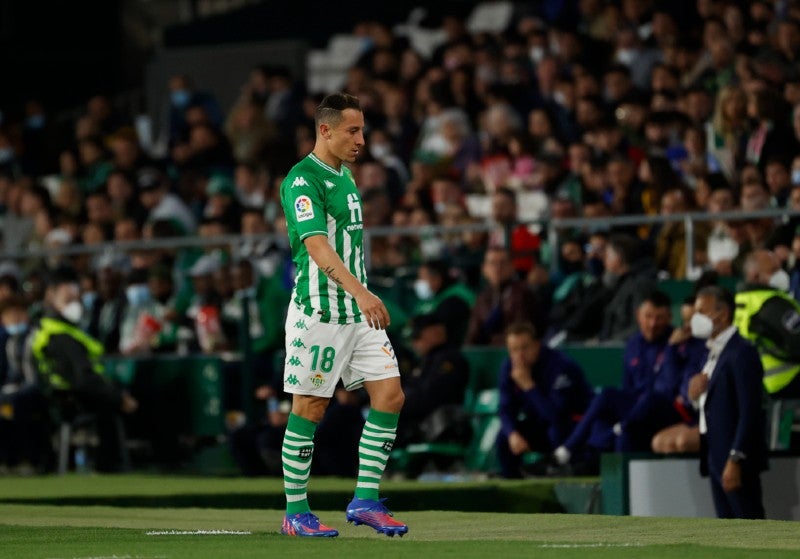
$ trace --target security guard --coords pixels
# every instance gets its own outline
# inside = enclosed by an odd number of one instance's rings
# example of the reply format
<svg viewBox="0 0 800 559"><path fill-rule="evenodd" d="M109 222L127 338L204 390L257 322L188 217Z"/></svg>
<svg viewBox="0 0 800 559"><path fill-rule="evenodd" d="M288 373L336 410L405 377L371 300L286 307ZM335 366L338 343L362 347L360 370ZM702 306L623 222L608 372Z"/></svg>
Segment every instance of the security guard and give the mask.
<svg viewBox="0 0 800 559"><path fill-rule="evenodd" d="M734 322L742 336L755 344L758 349L764 371L764 386L770 396L779 398L800 397L800 305L787 292L789 281L788 275L781 267L777 256L770 250L760 249L749 253L744 264L745 288L735 295L736 308Z"/></svg>
<svg viewBox="0 0 800 559"><path fill-rule="evenodd" d="M83 411L95 414L97 418L100 446L95 466L98 471L115 471L121 467L119 460L121 442L117 425L118 413L133 413L139 405L135 399L104 376L104 368L101 359L105 350L100 342L85 333L76 326L83 314L77 274L70 268L58 268L51 274L45 296L45 312L31 335L31 358L46 386L46 390L59 413L66 416Z"/></svg>

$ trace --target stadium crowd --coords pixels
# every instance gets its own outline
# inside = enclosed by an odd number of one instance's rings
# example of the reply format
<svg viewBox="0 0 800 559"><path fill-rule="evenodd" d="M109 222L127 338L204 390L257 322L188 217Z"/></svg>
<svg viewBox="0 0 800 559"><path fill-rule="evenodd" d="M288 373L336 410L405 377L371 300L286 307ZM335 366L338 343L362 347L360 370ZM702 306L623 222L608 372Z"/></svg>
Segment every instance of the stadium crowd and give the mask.
<svg viewBox="0 0 800 559"><path fill-rule="evenodd" d="M452 374L459 347L479 345L506 346L508 326L528 321L532 330L516 327L515 335L556 346L560 341L626 343L638 335L640 345L667 344L678 317L646 332L638 315L643 307L664 308L664 301L651 293L663 279L699 281L699 285L746 280L748 256L766 250L772 259L766 285L800 299L800 220L797 216L697 222L690 233L681 221L639 226L597 226L590 218L783 208L800 212L800 2L786 0L666 2L654 0L580 0L515 4L512 19L499 31L470 32L462 16L450 15L437 22L446 38L425 57L390 22L360 21L351 30L364 44L358 60L348 71L342 90L359 98L367 123L365 151L352 168L362 197L364 226L414 227L420 232L372 238L370 279L397 279L397 270L412 269L414 308L387 300L395 319L390 333L407 375L408 404L418 414L431 411L427 386L464 387L465 379L423 383L421 378ZM0 202L3 250L11 252L145 240L138 249L7 259L0 265L0 315L25 303L27 332L42 315L50 273L69 265L77 275L82 310L72 322L101 342L106 354L136 355L237 350L245 317L261 386L256 393L268 410L262 426L244 425L241 416L229 414L237 458L253 473L274 470L286 411L281 368L284 320L293 275L277 188L287 170L314 147L314 110L323 95L306 91L305 79L283 67L263 65L242 77L236 102L227 108L184 75L173 75L163 87L170 104L167 148L162 154L139 141L133 115L116 111L111 95L91 96L80 116L64 126L34 97L20 108L3 106L0 124ZM179 249L156 241L192 236L210 239L233 234L245 235L243 242ZM585 226L559 231L559 246L551 246L540 225L551 218L588 217ZM425 235L425 225L498 224L498 230ZM340 393L338 422L358 422L360 396ZM8 361L0 375L6 396L30 381ZM568 420L544 446L547 453L559 448L577 421ZM532 445L507 439L500 452L520 455ZM15 339L17 322L8 319L2 339ZM521 388L525 382L509 363L509 377ZM678 382L667 395L668 403L687 387ZM686 261L687 233L694 245L694 261ZM590 395L583 394L574 415L584 412ZM607 425L619 436L621 417ZM501 436L516 432L508 419Z"/></svg>

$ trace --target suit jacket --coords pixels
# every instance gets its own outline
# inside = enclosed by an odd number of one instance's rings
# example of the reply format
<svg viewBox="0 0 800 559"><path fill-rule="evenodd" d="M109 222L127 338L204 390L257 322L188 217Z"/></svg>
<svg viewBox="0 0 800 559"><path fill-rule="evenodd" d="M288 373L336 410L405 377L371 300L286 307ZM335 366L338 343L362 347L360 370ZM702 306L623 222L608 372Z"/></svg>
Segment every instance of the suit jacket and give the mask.
<svg viewBox="0 0 800 559"><path fill-rule="evenodd" d="M736 331L721 352L708 385L705 409L707 427L706 440L708 451L706 456L708 472L717 478L721 476L731 450L742 451L747 457L742 463L743 474L755 474L768 468L764 410L762 406L763 384L763 370L757 350Z"/></svg>

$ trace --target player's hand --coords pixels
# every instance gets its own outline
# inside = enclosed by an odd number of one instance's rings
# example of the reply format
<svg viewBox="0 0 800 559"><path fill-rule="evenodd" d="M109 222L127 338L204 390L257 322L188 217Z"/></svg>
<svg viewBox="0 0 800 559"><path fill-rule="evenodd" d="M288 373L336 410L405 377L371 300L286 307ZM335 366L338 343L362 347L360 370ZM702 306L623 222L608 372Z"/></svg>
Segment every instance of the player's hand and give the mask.
<svg viewBox="0 0 800 559"><path fill-rule="evenodd" d="M704 373L698 373L690 379L688 387L688 394L692 401L697 401L702 394L707 391L709 379Z"/></svg>
<svg viewBox="0 0 800 559"><path fill-rule="evenodd" d="M356 302L368 325L378 330L385 329L390 325L390 318L389 313L381 299L366 289L356 297Z"/></svg>
<svg viewBox="0 0 800 559"><path fill-rule="evenodd" d="M530 446L527 440L517 431L513 431L508 437L508 442L510 450L513 454L518 456L530 450Z"/></svg>
<svg viewBox="0 0 800 559"><path fill-rule="evenodd" d="M740 489L742 484L741 477L741 465L729 459L727 461L722 474L722 486L725 492L732 492Z"/></svg>

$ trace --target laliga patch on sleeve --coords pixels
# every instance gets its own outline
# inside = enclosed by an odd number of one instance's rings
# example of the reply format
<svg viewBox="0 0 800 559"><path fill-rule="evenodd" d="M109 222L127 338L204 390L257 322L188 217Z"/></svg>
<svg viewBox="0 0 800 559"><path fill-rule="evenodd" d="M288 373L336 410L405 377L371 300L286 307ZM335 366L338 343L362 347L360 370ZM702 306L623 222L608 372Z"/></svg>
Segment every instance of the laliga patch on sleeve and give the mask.
<svg viewBox="0 0 800 559"><path fill-rule="evenodd" d="M297 222L309 220L314 218L314 212L311 199L308 196L303 195L296 197L294 204Z"/></svg>

